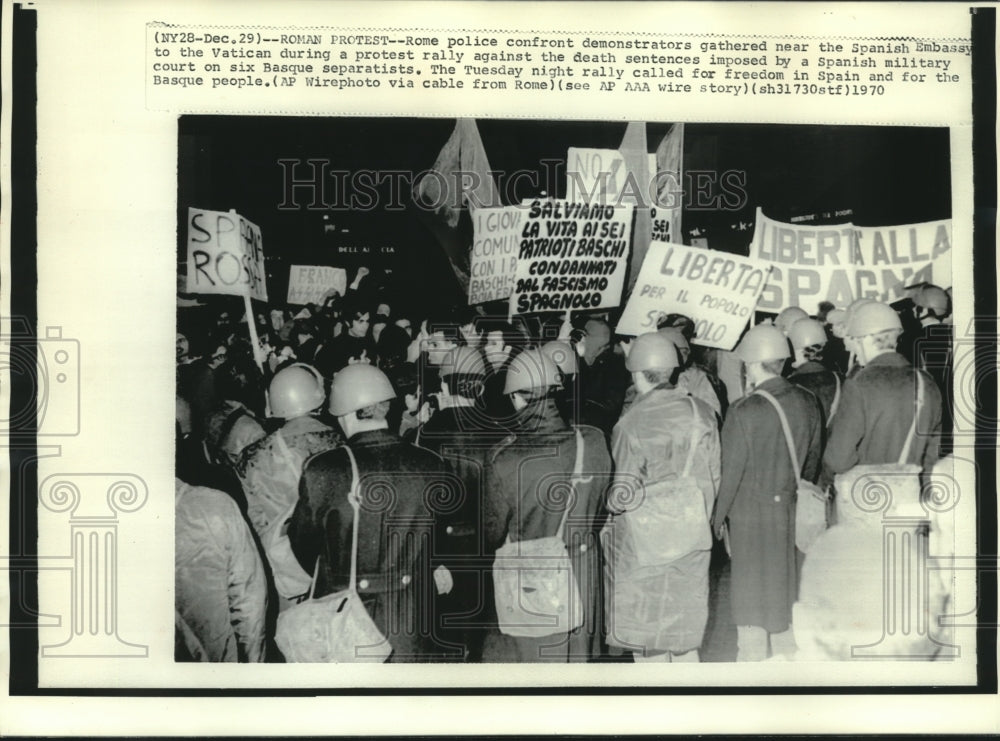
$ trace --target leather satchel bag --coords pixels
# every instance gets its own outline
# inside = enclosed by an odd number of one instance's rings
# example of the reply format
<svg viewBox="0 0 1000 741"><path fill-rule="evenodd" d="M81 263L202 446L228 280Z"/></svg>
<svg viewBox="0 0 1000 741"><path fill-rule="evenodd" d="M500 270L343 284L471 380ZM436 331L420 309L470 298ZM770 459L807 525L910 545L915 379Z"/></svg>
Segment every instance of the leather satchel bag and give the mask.
<svg viewBox="0 0 1000 741"><path fill-rule="evenodd" d="M278 616L275 640L287 662L309 663L384 662L392 652L391 645L372 620L357 591L357 556L360 509L358 468L352 451L344 445L351 462L353 479L348 498L353 510L350 579L347 589L317 599L313 597L319 570L320 558L318 556L307 599L287 609Z"/></svg>
<svg viewBox="0 0 1000 741"><path fill-rule="evenodd" d="M573 497L568 498L557 532L551 537L512 542L508 534L505 544L496 551L493 569L496 612L500 631L509 636L536 638L570 632L583 624L583 610L578 586L563 534ZM575 465L571 481L575 490L576 484L582 481L584 446L582 435L577 428L575 432L577 447Z"/></svg>
<svg viewBox="0 0 1000 741"><path fill-rule="evenodd" d="M815 541L827 528L827 493L817 485L801 478L801 471L804 464L799 464L794 442L787 417L779 402L768 391L758 390L754 392L769 401L778 413L790 457L793 473L797 480L797 489L795 523L795 541L798 549L806 553Z"/></svg>

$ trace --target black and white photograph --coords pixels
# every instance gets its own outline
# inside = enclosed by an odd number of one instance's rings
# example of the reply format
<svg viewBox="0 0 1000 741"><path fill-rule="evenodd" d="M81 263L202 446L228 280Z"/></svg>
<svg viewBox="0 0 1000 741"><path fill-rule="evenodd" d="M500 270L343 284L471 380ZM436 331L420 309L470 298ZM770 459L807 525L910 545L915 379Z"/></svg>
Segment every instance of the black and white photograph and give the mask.
<svg viewBox="0 0 1000 741"><path fill-rule="evenodd" d="M184 117L179 120L175 585L176 660L218 662L703 663L882 660L955 661L963 650L938 618L953 610L955 575L929 568L928 555L953 554L974 523L975 511L951 501L951 148L948 128L389 118Z"/></svg>
<svg viewBox="0 0 1000 741"><path fill-rule="evenodd" d="M38 0L0 4L0 484L7 520L0 543L0 736L528 735L981 733L998 731L997 604L996 11L976 4L482 0L256 0L246 3Z"/></svg>

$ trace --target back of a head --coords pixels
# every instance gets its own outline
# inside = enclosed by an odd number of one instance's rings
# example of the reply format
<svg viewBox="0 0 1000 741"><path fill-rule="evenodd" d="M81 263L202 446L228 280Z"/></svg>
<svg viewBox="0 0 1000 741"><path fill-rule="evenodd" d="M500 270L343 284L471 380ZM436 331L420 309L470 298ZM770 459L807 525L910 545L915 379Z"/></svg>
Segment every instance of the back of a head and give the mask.
<svg viewBox="0 0 1000 741"><path fill-rule="evenodd" d="M784 309L777 315L774 321L774 326L787 334L793 324L800 320L809 318L808 313L803 309L797 306L792 306Z"/></svg>
<svg viewBox="0 0 1000 741"><path fill-rule="evenodd" d="M333 376L331 383L329 410L333 416L340 417L378 403L395 398L396 393L388 377L379 369L368 364L354 364L345 367Z"/></svg>
<svg viewBox="0 0 1000 741"><path fill-rule="evenodd" d="M784 333L776 327L768 324L760 324L749 329L740 342L736 349L736 353L744 363L765 362L783 360L790 357L788 341Z"/></svg>
<svg viewBox="0 0 1000 741"><path fill-rule="evenodd" d="M388 324L382 330L376 344L376 350L380 364L396 365L405 361L408 348L411 342L410 334L403 328L394 324Z"/></svg>
<svg viewBox="0 0 1000 741"><path fill-rule="evenodd" d="M674 343L663 334L659 332L650 332L640 335L633 341L626 360L626 369L632 372L660 370L669 370L675 368L679 365L678 353Z"/></svg>
<svg viewBox="0 0 1000 741"><path fill-rule="evenodd" d="M325 396L323 379L319 372L313 367L303 363L295 363L284 368L275 375L269 387L269 396L272 416L280 418L290 419L306 415L319 409L323 404Z"/></svg>
<svg viewBox="0 0 1000 741"><path fill-rule="evenodd" d="M584 329L588 340L588 344L593 343L594 348L603 347L610 344L612 335L611 329L608 323L602 319L593 318L586 321Z"/></svg>
<svg viewBox="0 0 1000 741"><path fill-rule="evenodd" d="M895 330L902 330L901 320L897 312L887 304L875 301L871 301L857 306L854 310L849 312L847 331L848 336L858 338Z"/></svg>
<svg viewBox="0 0 1000 741"><path fill-rule="evenodd" d="M809 318L804 318L796 321L788 328L787 333L788 337L791 342L793 347L800 349L815 345L825 345L828 340L823 324L816 320Z"/></svg>
<svg viewBox="0 0 1000 741"><path fill-rule="evenodd" d="M665 326L658 329L657 332L672 342L677 350L682 355L690 354L690 344L680 327L670 326Z"/></svg>
<svg viewBox="0 0 1000 741"><path fill-rule="evenodd" d="M561 386L561 375L555 363L538 349L529 349L522 352L513 359L508 367L505 379L504 394L509 394L520 391L544 391L552 387Z"/></svg>
<svg viewBox="0 0 1000 741"><path fill-rule="evenodd" d="M912 300L915 305L930 310L939 318L944 318L950 314L950 298L946 292L940 287L932 284L928 284L919 288L914 294Z"/></svg>
<svg viewBox="0 0 1000 741"><path fill-rule="evenodd" d="M679 330L689 343L694 337L696 332L696 326L694 321L689 317L685 315L677 313L671 313L661 319L657 324L657 329L661 329L669 327L675 328Z"/></svg>

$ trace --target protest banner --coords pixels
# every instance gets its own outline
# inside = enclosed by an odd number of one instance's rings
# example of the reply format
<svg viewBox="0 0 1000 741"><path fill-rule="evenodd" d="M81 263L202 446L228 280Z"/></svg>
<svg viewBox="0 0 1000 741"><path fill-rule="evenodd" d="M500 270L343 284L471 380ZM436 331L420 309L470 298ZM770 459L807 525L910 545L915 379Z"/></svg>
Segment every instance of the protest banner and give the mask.
<svg viewBox="0 0 1000 741"><path fill-rule="evenodd" d="M569 147L567 157L566 199L570 201L616 206L625 204L638 205L651 205L653 200L649 195L651 191L650 182L640 183L628 178L624 154L619 150ZM648 157L648 173L653 174L657 172L656 154L650 153Z"/></svg>
<svg viewBox="0 0 1000 741"><path fill-rule="evenodd" d="M221 212L189 207L188 212L187 292L195 294L249 295L250 298L267 301L263 245L261 231L257 226L233 211Z"/></svg>
<svg viewBox="0 0 1000 741"><path fill-rule="evenodd" d="M347 281L346 272L343 268L338 268L327 266L308 266L292 265L290 267L287 303L293 305L305 305L311 303L321 304L330 290L337 290L342 297L346 294Z"/></svg>
<svg viewBox="0 0 1000 741"><path fill-rule="evenodd" d="M866 267L858 266L854 283L861 292L860 297L872 297L890 303L906 297L905 287L920 282L932 283L945 288L952 286L952 221L948 219L905 225L870 227L854 226L859 233L860 253Z"/></svg>
<svg viewBox="0 0 1000 741"><path fill-rule="evenodd" d="M468 299L470 305L509 298L514 289L523 210L520 206L497 208L480 208L472 212L474 235L470 261L470 275Z"/></svg>
<svg viewBox="0 0 1000 741"><path fill-rule="evenodd" d="M644 163L640 154L646 150L645 124L633 122L627 131L619 150L569 147L567 157L567 200L614 205L630 204L637 208L633 246L630 288L634 286L634 279L645 256L645 251L650 241L681 242L680 222L683 203L682 188L683 124L674 124L653 153L648 153ZM648 206L649 212L641 211Z"/></svg>
<svg viewBox="0 0 1000 741"><path fill-rule="evenodd" d="M694 320L696 331L695 344L732 351L750 318L767 281L770 266L763 261L711 250L655 241L650 246L638 277L635 288L618 323L617 334L636 335L655 330L657 322L662 315L679 312Z"/></svg>
<svg viewBox="0 0 1000 741"><path fill-rule="evenodd" d="M510 314L515 314L615 307L620 303L630 246L629 236L633 209L631 205L618 206L580 203L550 199L523 201L522 227L519 241L515 287L510 299Z"/></svg>
<svg viewBox="0 0 1000 741"><path fill-rule="evenodd" d="M779 222L766 217L758 207L755 232L750 251L752 257L769 262L774 267L758 308L763 311L776 312L790 306L800 306L812 314L822 300L843 308L858 298L871 298L890 303L905 297L904 286L925 281L948 287L951 282L951 220L905 225L877 227L859 227L850 223L830 226L809 226Z"/></svg>

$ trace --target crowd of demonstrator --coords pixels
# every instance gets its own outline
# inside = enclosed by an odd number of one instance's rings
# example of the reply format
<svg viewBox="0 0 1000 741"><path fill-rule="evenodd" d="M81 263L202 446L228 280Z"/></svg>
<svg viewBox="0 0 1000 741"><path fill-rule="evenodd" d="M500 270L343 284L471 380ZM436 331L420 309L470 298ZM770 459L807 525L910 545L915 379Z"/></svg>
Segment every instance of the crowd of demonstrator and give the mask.
<svg viewBox="0 0 1000 741"><path fill-rule="evenodd" d="M349 293L309 307L277 308L254 318L261 346L255 354L245 316L210 305L177 334L176 647L178 660L255 661L300 660L279 650L282 616L308 602L352 588L387 647L387 661L524 662L629 661L698 661L709 617L709 567L715 541L723 540L731 560L731 607L740 661L786 658L850 659L852 646L879 640L883 616L881 545L844 481L877 466L931 477L950 441L950 296L937 286L921 285L901 308L865 299L839 310L824 304L813 317L795 307L747 330L732 353L698 346L693 321L681 315L662 316L656 330L631 339L618 337L603 315L495 318L464 307L427 316ZM795 524L805 491L799 480L817 484L824 521L809 537ZM932 658L940 641L932 632L895 634L894 654ZM940 613L949 594L933 573L920 610ZM523 556L550 547L551 574ZM918 506L919 484L895 493ZM934 523L917 530L911 544L935 535Z"/></svg>

